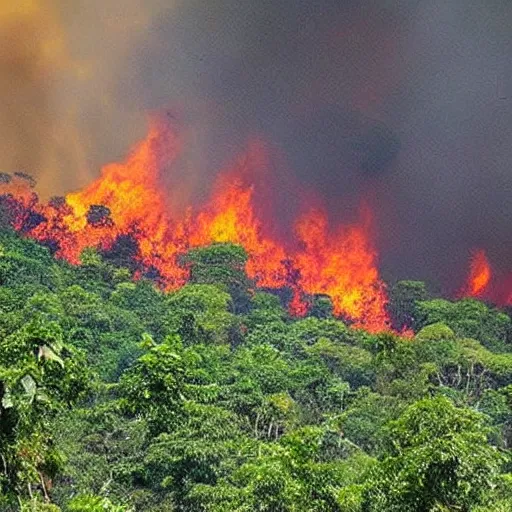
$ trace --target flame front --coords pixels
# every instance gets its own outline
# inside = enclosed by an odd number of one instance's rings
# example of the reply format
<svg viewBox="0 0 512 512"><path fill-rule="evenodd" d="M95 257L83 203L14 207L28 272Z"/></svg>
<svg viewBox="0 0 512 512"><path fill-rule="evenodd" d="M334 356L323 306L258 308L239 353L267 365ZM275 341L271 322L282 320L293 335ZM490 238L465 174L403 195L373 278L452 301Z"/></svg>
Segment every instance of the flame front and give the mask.
<svg viewBox="0 0 512 512"><path fill-rule="evenodd" d="M147 137L134 148L124 163L115 163L103 167L100 177L83 190L67 195L65 202L51 201L47 204L36 202L33 194L16 179L0 185L0 193L10 194L31 213L40 215L43 220L25 232L41 242L57 242L56 256L78 264L81 252L87 247L110 249L121 235L128 235L137 241L139 263L143 269L156 269L163 288L174 289L187 283L187 270L178 264L178 256L191 248L215 242L230 242L243 246L248 254L247 273L260 288L290 288L294 294L289 308L296 316L305 314L308 308L307 295L326 294L333 300L334 312L373 332L387 330L389 323L385 308L387 300L384 285L377 270L377 254L370 237L372 216L366 207L359 224L330 229L325 213L319 210L306 211L295 224L295 241L287 245L269 231L256 210L255 189L261 177L250 176L248 159L257 158L251 151L238 161L231 170L219 174L212 196L204 206L181 217L171 214L172 191L165 190L160 181L161 169L171 167L180 151L180 141L175 131L163 121L152 121ZM95 207L98 213L96 217L90 213ZM18 220L16 225L20 230L23 222Z"/></svg>
<svg viewBox="0 0 512 512"><path fill-rule="evenodd" d="M329 231L325 213L318 211L312 211L303 217L296 226L298 237L303 243L304 249L294 256L293 260L300 271L300 285L305 292L312 294L327 294L332 298L335 315L346 315L355 320L357 325L362 326L371 331L380 331L388 320L385 310L387 299L383 283L381 282L376 264L377 254L370 241L369 233L371 220L368 210L363 216L364 220L360 225L339 227L332 235Z"/></svg>

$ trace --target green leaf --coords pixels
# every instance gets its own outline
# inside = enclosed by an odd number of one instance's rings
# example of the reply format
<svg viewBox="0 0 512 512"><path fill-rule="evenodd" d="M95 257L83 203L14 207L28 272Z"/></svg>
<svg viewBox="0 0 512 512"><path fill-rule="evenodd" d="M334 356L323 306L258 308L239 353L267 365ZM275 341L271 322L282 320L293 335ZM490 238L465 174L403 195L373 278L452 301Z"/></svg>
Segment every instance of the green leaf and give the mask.
<svg viewBox="0 0 512 512"><path fill-rule="evenodd" d="M21 380L22 385L26 393L30 398L30 402L32 402L35 396L36 390L36 383L34 379L33 379L31 375L25 375Z"/></svg>
<svg viewBox="0 0 512 512"><path fill-rule="evenodd" d="M48 403L50 402L50 398L46 392L39 390L38 391L35 398L37 402Z"/></svg>
<svg viewBox="0 0 512 512"><path fill-rule="evenodd" d="M4 409L12 408L14 404L12 398L9 388L6 388L2 400L1 404Z"/></svg>
<svg viewBox="0 0 512 512"><path fill-rule="evenodd" d="M64 367L64 363L62 359L48 346L44 345L39 347L38 358L39 359L51 360L57 362L63 369Z"/></svg>

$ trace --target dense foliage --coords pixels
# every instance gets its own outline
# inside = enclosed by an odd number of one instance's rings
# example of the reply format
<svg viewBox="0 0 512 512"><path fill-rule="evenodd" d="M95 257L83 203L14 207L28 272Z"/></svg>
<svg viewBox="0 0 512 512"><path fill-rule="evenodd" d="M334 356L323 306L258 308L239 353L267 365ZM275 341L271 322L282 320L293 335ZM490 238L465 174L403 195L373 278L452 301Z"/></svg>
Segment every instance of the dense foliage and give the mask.
<svg viewBox="0 0 512 512"><path fill-rule="evenodd" d="M424 283L402 282L391 287L389 310L395 330L413 329L415 336L371 335L334 318L327 297L315 297L308 317L292 320L281 302L286 293L272 294L254 288L244 272L245 254L238 246L218 245L191 251L182 262L190 267L191 283L175 292L164 294L150 280L132 280L132 270L91 250L84 251L80 267L54 260L47 249L5 230L0 233L0 510L123 512L133 511L276 512L411 512L446 511L502 512L512 510L512 360L511 317L476 300L451 301L430 297Z"/></svg>

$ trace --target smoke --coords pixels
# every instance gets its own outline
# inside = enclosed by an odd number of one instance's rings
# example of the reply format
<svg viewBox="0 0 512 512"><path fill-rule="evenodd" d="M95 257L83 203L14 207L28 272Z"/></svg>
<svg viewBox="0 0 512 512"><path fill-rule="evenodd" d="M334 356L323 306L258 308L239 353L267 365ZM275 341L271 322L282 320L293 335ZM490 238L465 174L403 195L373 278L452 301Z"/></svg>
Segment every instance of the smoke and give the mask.
<svg viewBox="0 0 512 512"><path fill-rule="evenodd" d="M0 92L2 99L0 129L0 139L3 170L20 170L37 168L45 158L43 141L52 130L52 115L48 93L42 85L51 71L62 57L62 36L51 15L45 14L30 2L8 3L3 1L0 7Z"/></svg>
<svg viewBox="0 0 512 512"><path fill-rule="evenodd" d="M101 165L107 161L121 157L132 142L145 133L145 106L135 99L138 93L123 95L130 66L129 58L133 49L129 41L148 30L150 21L164 4L171 10L172 2L153 2L151 7L136 1L119 2L48 0L17 0L13 2L1 0L0 5L0 91L2 98L0 105L0 158L2 171L25 171L37 177L39 191L45 196L64 193L86 184L96 175Z"/></svg>
<svg viewBox="0 0 512 512"><path fill-rule="evenodd" d="M402 0L360 1L320 0L316 2L229 0L204 2L197 0L75 0L24 0L0 5L0 91L5 99L0 105L0 153L3 171L22 170L36 175L44 195L60 194L82 186L98 174L101 164L122 158L128 147L145 133L147 111L168 109L180 124L185 149L176 171L183 189L198 199L206 196L216 171L229 163L252 139L265 140L276 157L272 167L283 210L296 208L297 194L286 186L296 181L322 198L333 221L354 219L361 198L370 202L375 210L382 266L390 277L427 279L437 285L460 285L472 247L486 247L490 258L503 272L512 256L512 202L509 195L512 188L512 79L509 85L512 48L512 5L506 0Z"/></svg>

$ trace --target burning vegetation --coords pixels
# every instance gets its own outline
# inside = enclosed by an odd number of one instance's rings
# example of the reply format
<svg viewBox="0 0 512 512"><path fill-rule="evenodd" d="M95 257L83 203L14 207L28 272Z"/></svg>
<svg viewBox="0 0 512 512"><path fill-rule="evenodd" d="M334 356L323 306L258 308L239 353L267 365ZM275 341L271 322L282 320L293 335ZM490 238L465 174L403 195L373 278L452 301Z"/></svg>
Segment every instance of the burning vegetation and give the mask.
<svg viewBox="0 0 512 512"><path fill-rule="evenodd" d="M304 316L312 306L311 298L317 295L330 296L334 314L372 332L388 330L390 324L386 308L387 294L378 270L378 255L372 239L372 212L368 206L362 206L358 222L351 225L330 226L322 207L304 208L293 224L293 239L285 241L273 234L264 221L261 206L255 201L255 193L264 177L254 175L251 152L240 157L231 168L219 174L210 198L200 207L189 207L183 215L173 214L173 191L162 186L162 169L170 169L180 154L180 140L175 128L162 118L151 120L148 136L133 148L124 162L106 165L97 179L84 189L62 197L53 198L46 203L40 202L34 190L35 184L31 177L23 173L1 176L0 187L4 211L16 230L48 246L57 257L78 265L83 250L91 246L105 253L122 250L128 265L136 277L151 275L165 290L174 290L184 285L189 277L189 270L180 257L192 248L210 244L227 242L241 245L248 254L246 271L257 287L274 290L287 289L289 311L296 316ZM510 289L494 290L492 270L484 250L477 250L473 255L468 280L461 295L488 299L499 304L511 304L512 298Z"/></svg>
<svg viewBox="0 0 512 512"><path fill-rule="evenodd" d="M151 123L147 137L135 146L123 163L109 164L102 169L101 176L84 189L61 198L54 198L44 205L33 191L34 183L25 175L4 176L0 184L5 209L10 212L10 221L16 229L50 247L56 256L77 264L84 248L95 247L102 251L109 251L123 240L128 241L137 276L153 270L162 287L171 290L181 287L188 280L188 269L180 263L180 256L191 248L218 242L229 242L241 245L248 253L247 272L258 287L273 289L288 288L291 292L290 309L297 317L307 313L312 295L321 294L330 295L335 313L370 331L381 331L388 328L385 288L377 270L377 254L371 238L372 216L368 208L363 209L360 223L332 228L328 224L325 212L318 208L307 210L295 221L293 242L288 244L271 235L258 213L254 198L257 179L250 175L249 155L241 157L230 170L220 174L211 197L201 208L190 207L184 216L176 217L171 213L172 192L163 191L160 180L161 169L170 167L179 154L180 144L176 131L166 121L154 119Z"/></svg>
<svg viewBox="0 0 512 512"><path fill-rule="evenodd" d="M490 261L484 249L479 249L473 252L470 264L470 269L465 288L462 295L490 301L498 305L507 306L512 306L512 275L506 276L496 276L493 271Z"/></svg>

